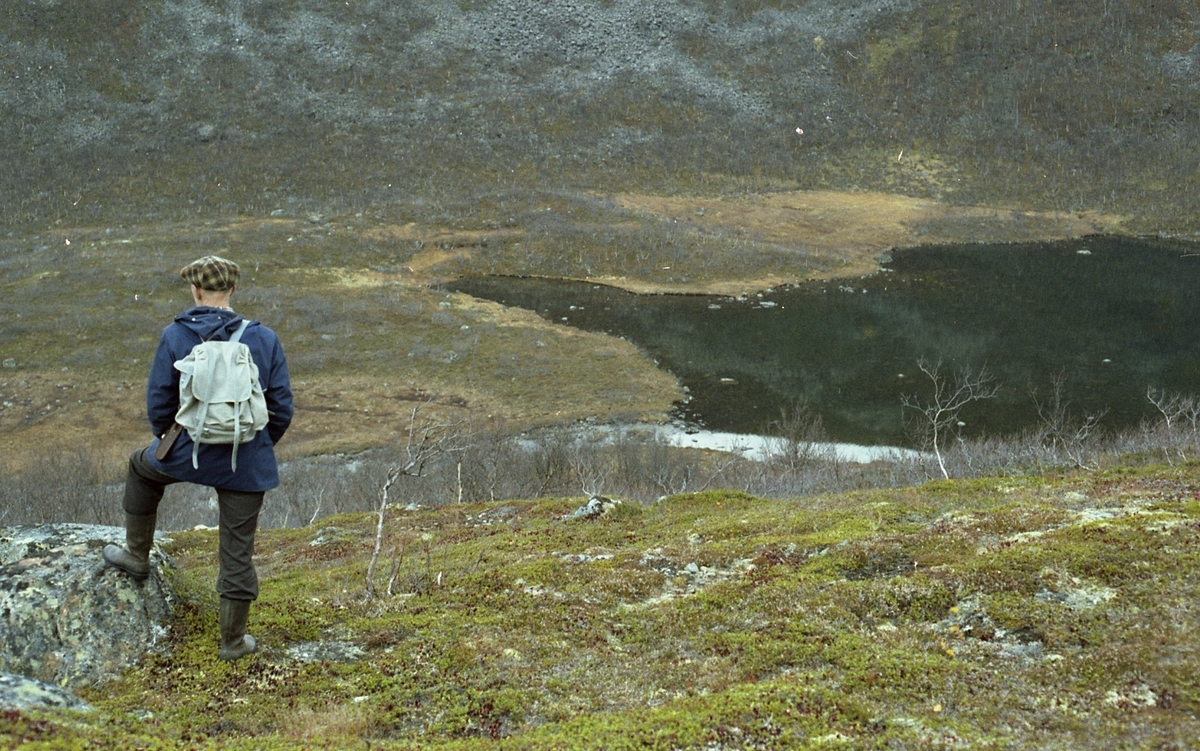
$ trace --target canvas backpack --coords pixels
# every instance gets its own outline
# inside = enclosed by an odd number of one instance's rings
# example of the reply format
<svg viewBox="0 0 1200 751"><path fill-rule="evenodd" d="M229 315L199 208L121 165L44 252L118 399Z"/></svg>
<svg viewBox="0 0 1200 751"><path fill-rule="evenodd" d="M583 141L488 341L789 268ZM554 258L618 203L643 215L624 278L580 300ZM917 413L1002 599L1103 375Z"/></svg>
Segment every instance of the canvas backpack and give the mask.
<svg viewBox="0 0 1200 751"><path fill-rule="evenodd" d="M180 405L175 419L189 434L193 442L193 467L198 469L198 444L233 444L231 467L236 472L238 446L251 440L268 423L268 412L265 398L258 376L258 369L247 346L239 341L249 321L244 320L229 341L204 341L196 345L186 357L173 363L180 372Z"/></svg>

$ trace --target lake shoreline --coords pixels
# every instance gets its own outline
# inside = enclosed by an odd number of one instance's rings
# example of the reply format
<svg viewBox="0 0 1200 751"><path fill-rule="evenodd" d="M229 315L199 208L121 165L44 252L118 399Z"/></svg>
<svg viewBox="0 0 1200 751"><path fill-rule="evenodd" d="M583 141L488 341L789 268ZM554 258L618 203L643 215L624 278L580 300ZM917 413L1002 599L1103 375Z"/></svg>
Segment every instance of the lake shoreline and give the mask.
<svg viewBox="0 0 1200 751"><path fill-rule="evenodd" d="M638 295L610 286L546 278L476 277L451 285L455 291L532 311L551 323L620 337L643 349L656 365L680 379L688 395L675 414L695 427L748 436L762 433L797 401L813 409L834 441L858 445L907 445L905 398L927 399L928 381L916 365L923 360L943 363L942 381L964 368L988 368L1002 387L995 400L969 406L960 418L968 436L1017 434L1038 422L1032 391L1045 395L1055 382L1073 411L1106 417L1107 427L1126 428L1147 417L1146 388L1184 394L1194 390L1193 330L1200 307L1195 279L1200 267L1191 247L1164 240L1136 241L1117 236L1100 236L1049 243L926 246L895 253L882 273L836 283L807 282L734 297L706 295Z"/></svg>
<svg viewBox="0 0 1200 751"><path fill-rule="evenodd" d="M901 245L891 245L881 248L871 264L846 268L844 273L789 277L777 276L702 285L657 284L620 277L596 276L568 276L525 274L489 274L497 278L541 279L592 284L640 295L669 295L737 298L811 282L835 282L857 279L879 273L893 253L920 248L948 245L972 245L985 246L1051 243L1089 238L1105 239L1110 238L1143 242L1183 243L1197 246L1200 253L1200 236L1162 235L1150 235L1135 233L1111 232L1085 235L1002 240L982 239L949 240L936 243L921 242ZM458 277L441 280L437 284L451 284L474 275L466 274Z"/></svg>

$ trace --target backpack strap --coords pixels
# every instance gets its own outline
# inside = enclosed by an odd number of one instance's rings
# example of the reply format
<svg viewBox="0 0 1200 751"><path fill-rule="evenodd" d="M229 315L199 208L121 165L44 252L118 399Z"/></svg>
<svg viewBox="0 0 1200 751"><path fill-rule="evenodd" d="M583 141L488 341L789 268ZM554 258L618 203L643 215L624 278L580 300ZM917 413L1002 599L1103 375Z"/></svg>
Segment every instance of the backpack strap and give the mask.
<svg viewBox="0 0 1200 751"><path fill-rule="evenodd" d="M194 469L199 469L198 462L199 437L202 435L208 408L208 402L211 397L212 387L212 380L210 376L204 398L201 403L199 415L197 424L199 433L191 436L193 442L192 461Z"/></svg>
<svg viewBox="0 0 1200 751"><path fill-rule="evenodd" d="M232 471L236 472L237 466L237 456L239 445L240 432L235 432L234 439L232 446L231 467ZM233 343L238 343L249 322L250 321L244 318L238 328L231 337L229 341ZM235 415L235 424L240 424L242 404L237 404L237 412Z"/></svg>
<svg viewBox="0 0 1200 751"><path fill-rule="evenodd" d="M229 341L235 343L239 342L241 337L249 322L249 319L244 318L238 328L231 337Z"/></svg>

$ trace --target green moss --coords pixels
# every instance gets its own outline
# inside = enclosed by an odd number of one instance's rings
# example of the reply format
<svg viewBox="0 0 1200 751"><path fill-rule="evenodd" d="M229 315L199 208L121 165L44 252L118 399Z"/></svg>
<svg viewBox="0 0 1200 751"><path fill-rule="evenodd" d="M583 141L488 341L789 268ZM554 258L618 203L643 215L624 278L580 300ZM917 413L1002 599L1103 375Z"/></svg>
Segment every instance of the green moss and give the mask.
<svg viewBox="0 0 1200 751"><path fill-rule="evenodd" d="M107 685L84 692L98 711L68 725L55 714L41 731L24 719L4 718L3 733L113 747L107 732L120 723L128 743L174 747L304 747L319 739L335 746L366 741L384 748L699 748L714 745L788 748L841 738L853 748L957 742L979 748L1086 744L1097 732L1162 739L1170 732L1196 732L1195 598L1200 592L1200 539L1188 504L1200 482L1193 467L1113 476L1083 502L1068 482L941 483L884 494L852 494L803 501L768 501L733 492L678 496L592 520L565 520L581 499L517 503L519 522L480 529L468 525L493 505L431 509L391 518L388 535L418 535L429 529L432 570L421 588L367 601L363 576L375 520L371 514L341 516L335 525L362 542L325 561L303 556L314 529L262 532L260 551L271 562L250 622L264 649L232 666L217 660L212 532L179 533L170 548L180 567L172 576L184 600L171 632L171 649ZM302 662L286 650L308 641L347 643L362 651L351 657ZM1097 522L1079 514L1083 507L1133 512ZM1127 708L1153 694L1153 711ZM130 712L151 713L154 718L131 723Z"/></svg>

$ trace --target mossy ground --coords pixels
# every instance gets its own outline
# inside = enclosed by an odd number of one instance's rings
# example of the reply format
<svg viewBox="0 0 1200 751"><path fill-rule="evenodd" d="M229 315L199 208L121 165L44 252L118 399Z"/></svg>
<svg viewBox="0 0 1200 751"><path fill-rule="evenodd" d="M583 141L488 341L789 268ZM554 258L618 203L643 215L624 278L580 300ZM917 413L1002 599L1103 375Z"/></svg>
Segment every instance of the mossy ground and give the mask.
<svg viewBox="0 0 1200 751"><path fill-rule="evenodd" d="M250 620L261 652L231 665L216 660L215 532L193 531L173 535L174 580L184 600L168 652L83 695L97 708L89 715L0 715L0 743L31 748L268 748L273 747L508 748L903 748L953 746L977 748L1194 748L1200 737L1200 661L1195 634L1200 622L1200 465L1074 476L938 482L917 487L776 502L729 492L674 496L648 506L625 504L598 519L566 519L580 498L390 511L374 600L367 600L365 576L377 519L371 514L327 518L312 527L262 532L257 557L263 591Z"/></svg>

